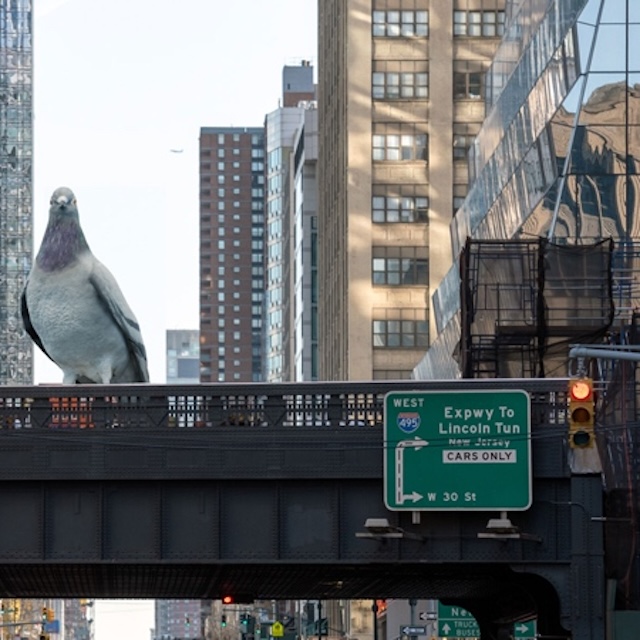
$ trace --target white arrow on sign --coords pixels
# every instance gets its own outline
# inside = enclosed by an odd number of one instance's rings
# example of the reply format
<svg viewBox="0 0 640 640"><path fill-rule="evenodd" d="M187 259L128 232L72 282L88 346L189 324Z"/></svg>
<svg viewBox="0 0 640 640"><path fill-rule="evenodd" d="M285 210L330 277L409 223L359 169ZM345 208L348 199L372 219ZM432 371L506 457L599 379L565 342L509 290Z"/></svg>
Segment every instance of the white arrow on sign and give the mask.
<svg viewBox="0 0 640 640"><path fill-rule="evenodd" d="M446 624L442 625L442 629L444 633L444 634L448 636L451 629L451 628L448 623L444 623Z"/></svg>
<svg viewBox="0 0 640 640"><path fill-rule="evenodd" d="M405 635L426 635L426 627L422 626L411 626L408 625L401 627L401 633Z"/></svg>
<svg viewBox="0 0 640 640"><path fill-rule="evenodd" d="M405 494L403 485L404 473L404 453L406 449L410 447L418 450L428 445L428 442L416 436L415 440L406 440L398 442L395 453L396 479L396 502L399 506L409 499L415 503L423 497L423 495L414 490L411 494Z"/></svg>
<svg viewBox="0 0 640 640"><path fill-rule="evenodd" d="M523 633L527 631L528 630L528 626L523 624L521 624L517 626L516 625L515 630L520 632Z"/></svg>

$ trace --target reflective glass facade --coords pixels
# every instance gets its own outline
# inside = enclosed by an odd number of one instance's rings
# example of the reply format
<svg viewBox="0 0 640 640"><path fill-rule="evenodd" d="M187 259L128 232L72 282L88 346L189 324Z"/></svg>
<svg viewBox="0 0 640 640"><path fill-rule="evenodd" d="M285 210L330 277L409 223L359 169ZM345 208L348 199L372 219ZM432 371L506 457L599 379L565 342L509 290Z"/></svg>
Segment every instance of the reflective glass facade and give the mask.
<svg viewBox="0 0 640 640"><path fill-rule="evenodd" d="M485 81L487 98L491 108L470 153L470 171L473 182L466 199L450 224L454 264L432 298L439 336L430 351L413 373L419 378L446 377L459 373L452 356L459 334L459 278L457 259L467 239L529 239L542 237L571 244L586 244L600 238L613 238L619 250L638 245L640 237L640 5L636 0L522 0L508 3L505 36ZM636 295L630 289L621 307L637 307ZM637 248L628 255L636 269Z"/></svg>
<svg viewBox="0 0 640 640"><path fill-rule="evenodd" d="M30 0L8 0L0 3L0 384L32 384L32 346L23 329L20 311L20 296L30 268L32 252L32 80L32 9Z"/></svg>

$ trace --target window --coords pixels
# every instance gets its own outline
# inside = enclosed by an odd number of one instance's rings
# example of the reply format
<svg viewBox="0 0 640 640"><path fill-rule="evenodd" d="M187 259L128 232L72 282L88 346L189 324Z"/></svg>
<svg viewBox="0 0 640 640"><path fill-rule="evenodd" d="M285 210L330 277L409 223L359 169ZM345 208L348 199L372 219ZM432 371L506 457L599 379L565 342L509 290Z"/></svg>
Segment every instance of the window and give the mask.
<svg viewBox="0 0 640 640"><path fill-rule="evenodd" d="M372 270L372 285L401 286L428 286L428 264L425 247L373 247Z"/></svg>
<svg viewBox="0 0 640 640"><path fill-rule="evenodd" d="M504 11L490 10L481 11L477 10L470 11L456 10L454 12L454 27L453 25L454 36L485 37L501 37L504 33L505 15Z"/></svg>
<svg viewBox="0 0 640 640"><path fill-rule="evenodd" d="M467 185L463 184L453 184L453 211L454 215L464 202L466 198L467 192Z"/></svg>
<svg viewBox="0 0 640 640"><path fill-rule="evenodd" d="M373 11L372 20L372 35L375 37L428 37L428 11L405 11L391 10L389 11Z"/></svg>
<svg viewBox="0 0 640 640"><path fill-rule="evenodd" d="M454 83L454 99L467 99L478 100L482 98L483 92L483 81L485 69L485 64L480 61L467 60L463 61L454 61L453 85Z"/></svg>
<svg viewBox="0 0 640 640"><path fill-rule="evenodd" d="M412 99L419 98L423 99L428 97L428 83L427 62L401 61L376 61L374 65L374 71L372 75L372 98L377 99Z"/></svg>
<svg viewBox="0 0 640 640"><path fill-rule="evenodd" d="M375 124L372 142L372 160L377 161L414 161L421 160L426 161L428 157L427 140L427 134L415 131L417 127L412 125L395 125Z"/></svg>
<svg viewBox="0 0 640 640"><path fill-rule="evenodd" d="M372 198L372 222L377 223L399 223L428 222L428 197L416 195L401 195L403 191L409 192L416 188L412 184L395 188L384 185L378 189L373 185L374 194ZM377 191L381 192L377 196Z"/></svg>
<svg viewBox="0 0 640 640"><path fill-rule="evenodd" d="M480 125L468 123L454 123L453 128L453 160L466 160L468 156L468 152L479 130Z"/></svg>
<svg viewBox="0 0 640 640"><path fill-rule="evenodd" d="M427 347L429 339L429 329L426 320L402 319L373 320L373 347L376 349L384 348L391 349L400 349L404 348L414 349L417 347ZM420 314L420 309L385 309L386 313L413 311L416 315ZM422 314L424 317L424 310Z"/></svg>

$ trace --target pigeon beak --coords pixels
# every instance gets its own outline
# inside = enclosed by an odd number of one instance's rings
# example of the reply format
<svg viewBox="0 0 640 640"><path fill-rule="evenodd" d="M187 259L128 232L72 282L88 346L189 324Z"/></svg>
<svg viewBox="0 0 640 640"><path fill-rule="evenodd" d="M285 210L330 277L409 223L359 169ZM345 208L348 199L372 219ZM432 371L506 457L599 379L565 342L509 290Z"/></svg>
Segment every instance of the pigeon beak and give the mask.
<svg viewBox="0 0 640 640"><path fill-rule="evenodd" d="M63 206L68 204L68 200L66 196L59 196L56 202L58 204Z"/></svg>

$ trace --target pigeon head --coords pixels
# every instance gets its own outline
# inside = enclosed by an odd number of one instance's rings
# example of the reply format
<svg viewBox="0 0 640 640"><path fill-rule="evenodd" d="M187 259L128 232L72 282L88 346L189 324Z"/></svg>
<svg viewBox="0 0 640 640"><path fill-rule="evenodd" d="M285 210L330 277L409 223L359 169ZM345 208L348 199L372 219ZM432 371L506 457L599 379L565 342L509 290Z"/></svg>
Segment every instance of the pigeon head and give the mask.
<svg viewBox="0 0 640 640"><path fill-rule="evenodd" d="M45 271L58 271L75 263L79 254L89 248L80 225L76 199L72 190L66 187L58 187L51 196L48 223L40 249L36 257L36 264Z"/></svg>
<svg viewBox="0 0 640 640"><path fill-rule="evenodd" d="M66 187L60 187L55 190L50 199L50 215L78 216L77 202L74 194L72 190Z"/></svg>

